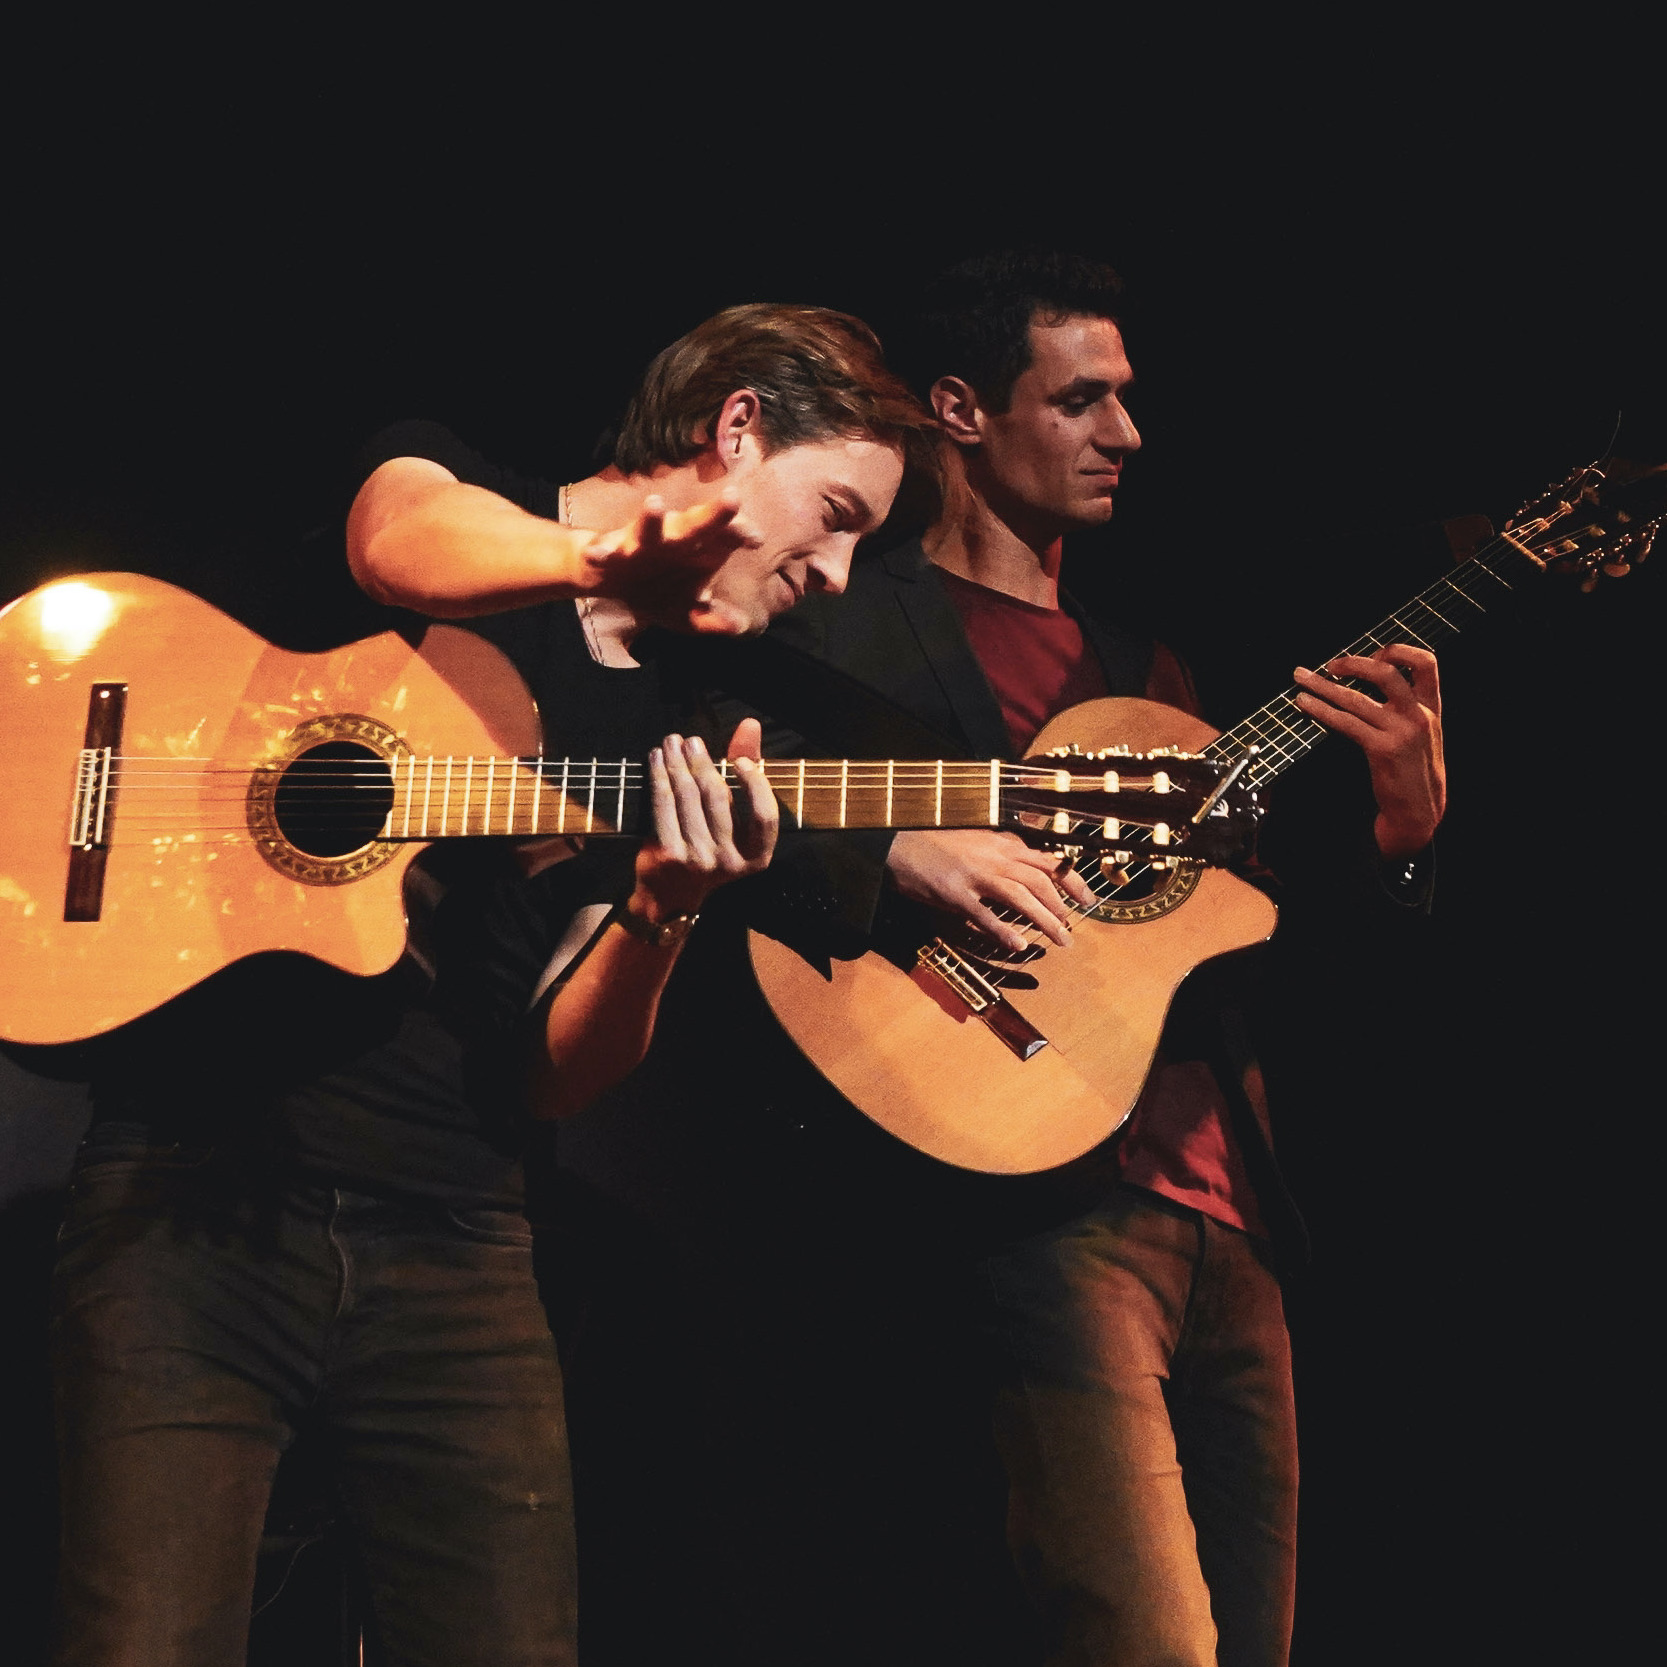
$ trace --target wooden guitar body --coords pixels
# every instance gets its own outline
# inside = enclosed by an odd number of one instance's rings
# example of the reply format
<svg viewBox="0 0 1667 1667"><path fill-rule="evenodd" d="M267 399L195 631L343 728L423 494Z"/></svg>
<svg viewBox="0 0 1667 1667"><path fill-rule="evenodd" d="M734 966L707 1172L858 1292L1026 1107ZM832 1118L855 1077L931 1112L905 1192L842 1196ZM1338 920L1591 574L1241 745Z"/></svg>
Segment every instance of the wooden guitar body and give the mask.
<svg viewBox="0 0 1667 1667"><path fill-rule="evenodd" d="M0 613L0 712L5 777L0 790L0 1015L10 1041L47 1045L84 1038L126 1022L245 955L271 950L300 950L356 975L391 967L405 945L402 876L423 844L369 840L355 850L319 856L285 843L255 785L264 765L278 767L313 747L344 742L389 760L414 752L461 756L537 752L541 729L530 693L505 657L482 639L460 628L432 626L417 650L393 632L318 655L279 650L189 593L141 575L91 574L37 590ZM123 711L94 918L65 919L74 860L72 826L91 706L100 688L121 690Z"/></svg>
<svg viewBox="0 0 1667 1667"><path fill-rule="evenodd" d="M1264 941L1276 927L1276 908L1261 892L1226 871L1188 866L1175 871L1145 902L1115 905L1102 912L1125 918L1079 917L1069 951L1052 948L1023 966L1034 988L1008 986L1005 1000L1047 1043L1023 1059L930 969L905 970L878 952L831 964L828 977L786 945L756 932L750 936L753 965L767 999L796 1044L841 1093L887 1131L943 1162L988 1173L1029 1173L1061 1165L1091 1149L1127 1120L1148 1074L1171 999L1183 978L1203 960ZM1072 743L1086 753L1121 744L1142 752L1169 745L1200 753L1218 734L1198 718L1140 699L1099 699L1058 714L1036 738L1031 757Z"/></svg>

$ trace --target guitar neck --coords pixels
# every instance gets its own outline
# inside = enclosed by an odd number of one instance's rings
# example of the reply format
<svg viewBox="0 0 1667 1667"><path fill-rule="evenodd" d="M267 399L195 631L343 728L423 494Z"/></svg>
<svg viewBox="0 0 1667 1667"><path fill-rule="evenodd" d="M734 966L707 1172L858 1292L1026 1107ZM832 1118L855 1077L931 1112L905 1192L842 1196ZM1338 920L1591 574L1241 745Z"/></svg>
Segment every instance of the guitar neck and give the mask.
<svg viewBox="0 0 1667 1667"><path fill-rule="evenodd" d="M466 837L639 834L645 826L645 767L635 759L470 758L405 756L393 768L393 801L380 837L395 841ZM1028 783L1056 787L1060 773L988 761L771 760L763 765L771 790L800 827L834 829L996 826L1003 820L1003 790ZM741 778L730 762L719 765L733 793L741 790Z"/></svg>
<svg viewBox="0 0 1667 1667"><path fill-rule="evenodd" d="M1431 649L1478 622L1514 594L1520 584L1544 570L1541 560L1507 533L1411 599L1337 653L1366 657L1391 644L1408 644ZM1297 688L1292 686L1251 714L1206 749L1208 757L1235 759L1254 746L1259 751L1245 772L1250 785L1259 787L1304 757L1332 732L1303 713L1296 703ZM1366 687L1356 680L1344 680L1352 688Z"/></svg>

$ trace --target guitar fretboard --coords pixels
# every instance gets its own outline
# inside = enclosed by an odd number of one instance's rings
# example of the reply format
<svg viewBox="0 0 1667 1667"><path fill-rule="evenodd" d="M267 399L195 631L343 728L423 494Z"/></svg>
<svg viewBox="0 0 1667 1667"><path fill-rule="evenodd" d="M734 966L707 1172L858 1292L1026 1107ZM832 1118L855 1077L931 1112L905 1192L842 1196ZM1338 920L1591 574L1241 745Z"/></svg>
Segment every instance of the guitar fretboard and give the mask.
<svg viewBox="0 0 1667 1667"><path fill-rule="evenodd" d="M428 840L453 837L633 834L644 826L645 766L636 760L407 756L392 764L393 801L380 837L391 840ZM986 761L767 760L763 767L772 792L801 827L838 829L996 826L1004 819L1004 794L1022 795L1027 786L1040 791L1102 790L1109 778L1103 773L1074 777L1067 772ZM741 786L740 774L726 761L720 767L733 792ZM1128 777L1130 787L1151 777Z"/></svg>
<svg viewBox="0 0 1667 1667"><path fill-rule="evenodd" d="M762 767L771 790L795 823L809 829L1001 827L1020 812L1058 816L1073 796L1078 816L1161 818L1178 764L1167 757L1109 756L1092 772L1000 761L766 760ZM639 760L405 756L391 764L393 798L379 838L397 841L462 837L638 834L645 826L646 767ZM743 789L742 777L731 762L718 765L733 794Z"/></svg>
<svg viewBox="0 0 1667 1667"><path fill-rule="evenodd" d="M1518 581L1541 571L1540 561L1511 535L1505 535L1412 598L1338 653L1365 656L1396 643L1432 648L1480 620L1516 590ZM1233 760L1253 745L1260 750L1245 772L1252 787L1267 781L1305 756L1331 732L1305 714L1296 704L1297 688L1292 686L1256 711L1205 749L1207 756ZM1352 687L1366 687L1358 681L1344 679Z"/></svg>

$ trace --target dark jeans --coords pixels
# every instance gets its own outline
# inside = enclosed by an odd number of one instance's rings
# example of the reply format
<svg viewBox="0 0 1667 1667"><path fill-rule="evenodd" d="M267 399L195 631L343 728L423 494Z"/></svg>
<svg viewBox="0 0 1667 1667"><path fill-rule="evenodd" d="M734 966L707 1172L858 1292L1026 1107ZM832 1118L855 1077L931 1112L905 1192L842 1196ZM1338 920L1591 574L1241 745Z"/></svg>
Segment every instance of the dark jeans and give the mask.
<svg viewBox="0 0 1667 1667"><path fill-rule="evenodd" d="M1009 1531L1018 1569L1045 1621L1049 1663L1082 1667L1277 1667L1288 1658L1293 1609L1297 1472L1289 1345L1270 1253L1257 1240L1134 1187L1119 1187L1102 1206L1058 1229L1025 1240L989 1260L997 1350L1008 1377L997 1398L997 1432L1010 1482Z"/></svg>
<svg viewBox="0 0 1667 1667"><path fill-rule="evenodd" d="M123 1148L107 1139L83 1149L61 1242L54 1297L54 1341L64 1525L57 1662L78 1666L233 1667L244 1660L258 1544L278 1459L301 1429L323 1441L368 1598L372 1657L404 1667L542 1667L573 1662L575 1621L571 1492L559 1366L531 1273L529 1230L521 1217L494 1210L455 1211L307 1186L270 1194L215 1158L178 1148Z"/></svg>

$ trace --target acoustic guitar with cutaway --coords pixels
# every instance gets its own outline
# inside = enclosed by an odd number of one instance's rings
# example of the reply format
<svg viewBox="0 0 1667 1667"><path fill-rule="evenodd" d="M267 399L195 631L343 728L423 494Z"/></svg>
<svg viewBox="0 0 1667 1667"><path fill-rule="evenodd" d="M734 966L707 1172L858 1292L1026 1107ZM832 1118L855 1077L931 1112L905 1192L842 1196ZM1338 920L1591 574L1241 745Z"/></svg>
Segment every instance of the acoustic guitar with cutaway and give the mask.
<svg viewBox="0 0 1667 1667"><path fill-rule="evenodd" d="M1070 1162L1107 1138L1127 1119L1147 1078L1171 1001L1183 979L1203 961L1267 940L1277 924L1275 904L1244 879L1157 848L1144 829L1092 850L1060 841L1097 898L1093 907L1077 906L1070 949L1050 951L1033 929L1025 952L1011 954L983 935L951 928L925 942L880 946L855 959L813 962L770 935L751 933L753 968L775 1015L812 1064L863 1113L901 1140L951 1165L991 1173L1031 1173ZM1667 507L1667 465L1610 479L1594 464L1525 506L1497 538L1339 652L1366 656L1391 643L1433 647L1482 620L1547 568L1575 574L1586 590L1642 561ZM1255 790L1310 753L1329 732L1300 711L1293 686L1223 734L1188 714L1142 699L1098 699L1060 713L1037 735L1030 764L1079 772L1127 750L1149 754L1171 747L1231 766Z"/></svg>
<svg viewBox="0 0 1667 1667"><path fill-rule="evenodd" d="M501 651L463 627L431 625L417 647L392 632L315 655L281 650L192 594L143 575L100 572L45 585L0 610L0 724L6 772L0 795L0 1038L22 1044L54 1045L100 1035L140 1016L245 956L295 950L361 976L386 971L405 949L404 872L432 840L635 836L647 811L642 760L545 756L540 715L522 678ZM766 777L786 810L804 827L1007 827L1047 830L1095 849L1140 837L1158 861L1227 861L1251 838L1255 794L1232 764L1170 750L1082 767L951 761L769 760Z"/></svg>

